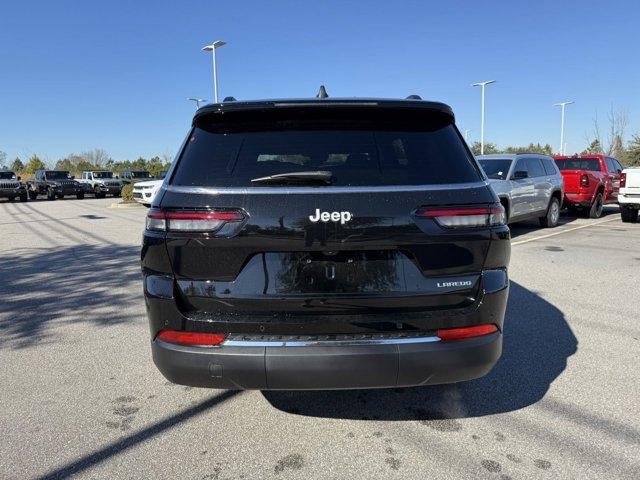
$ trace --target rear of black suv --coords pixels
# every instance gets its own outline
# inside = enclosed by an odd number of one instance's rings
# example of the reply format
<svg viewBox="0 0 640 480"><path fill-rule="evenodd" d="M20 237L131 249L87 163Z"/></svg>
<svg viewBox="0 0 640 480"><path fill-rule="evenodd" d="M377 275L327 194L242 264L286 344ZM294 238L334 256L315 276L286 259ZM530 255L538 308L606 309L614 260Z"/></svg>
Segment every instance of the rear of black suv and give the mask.
<svg viewBox="0 0 640 480"><path fill-rule="evenodd" d="M319 99L294 101L231 102L207 106L197 111L191 130L148 216L141 249L145 297L150 324L154 362L167 379L185 385L233 389L328 389L394 387L459 382L487 374L501 355L503 322L508 292L507 266L510 254L510 236L499 201L487 184L455 126L453 114L447 105L417 100L353 100Z"/></svg>

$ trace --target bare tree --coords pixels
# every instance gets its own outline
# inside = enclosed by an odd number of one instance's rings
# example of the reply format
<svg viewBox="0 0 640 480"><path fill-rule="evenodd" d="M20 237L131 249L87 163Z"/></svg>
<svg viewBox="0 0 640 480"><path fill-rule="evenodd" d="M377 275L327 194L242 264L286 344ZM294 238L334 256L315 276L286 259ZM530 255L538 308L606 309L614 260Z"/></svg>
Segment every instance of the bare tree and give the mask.
<svg viewBox="0 0 640 480"><path fill-rule="evenodd" d="M90 151L84 152L80 155L85 160L90 163L95 165L102 166L106 164L111 158L105 150L101 149L94 149Z"/></svg>
<svg viewBox="0 0 640 480"><path fill-rule="evenodd" d="M588 142L593 146L595 141L606 155L613 156L620 159L624 154L624 137L629 121L629 113L627 109L617 108L612 104L610 110L607 115L607 119L608 125L606 143L603 139L597 113L593 121L594 127L593 134L593 138L587 138Z"/></svg>

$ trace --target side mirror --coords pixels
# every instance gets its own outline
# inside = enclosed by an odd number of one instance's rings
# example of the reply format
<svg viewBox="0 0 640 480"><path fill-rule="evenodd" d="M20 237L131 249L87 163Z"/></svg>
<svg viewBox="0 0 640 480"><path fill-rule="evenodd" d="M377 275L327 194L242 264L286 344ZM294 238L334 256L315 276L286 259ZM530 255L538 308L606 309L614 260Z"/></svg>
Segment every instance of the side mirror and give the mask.
<svg viewBox="0 0 640 480"><path fill-rule="evenodd" d="M75 176L72 175L72 176L69 177L73 180L74 178L75 180Z"/></svg>
<svg viewBox="0 0 640 480"><path fill-rule="evenodd" d="M17 176L17 180L20 181L21 181L21 176Z"/></svg>
<svg viewBox="0 0 640 480"><path fill-rule="evenodd" d="M528 172L526 171L515 171L512 177L515 180L525 179L529 177Z"/></svg>

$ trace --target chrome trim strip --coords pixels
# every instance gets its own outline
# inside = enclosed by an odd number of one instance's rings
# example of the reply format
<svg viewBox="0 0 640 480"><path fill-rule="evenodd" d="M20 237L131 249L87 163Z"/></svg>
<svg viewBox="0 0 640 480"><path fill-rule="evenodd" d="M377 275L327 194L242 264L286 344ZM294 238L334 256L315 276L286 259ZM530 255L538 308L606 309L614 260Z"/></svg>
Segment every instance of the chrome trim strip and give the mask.
<svg viewBox="0 0 640 480"><path fill-rule="evenodd" d="M397 338L379 339L355 340L329 340L307 341L278 341L226 340L220 346L247 347L298 347L321 346L347 346L370 345L391 345L414 344L439 342L440 338L435 335L430 337Z"/></svg>
<svg viewBox="0 0 640 480"><path fill-rule="evenodd" d="M175 193L213 195L230 194L240 195L255 194L318 194L351 193L390 192L423 192L445 190L469 189L489 186L489 181L482 181L471 183L429 185L399 185L377 186L367 186L301 187L215 187L163 185L161 189Z"/></svg>

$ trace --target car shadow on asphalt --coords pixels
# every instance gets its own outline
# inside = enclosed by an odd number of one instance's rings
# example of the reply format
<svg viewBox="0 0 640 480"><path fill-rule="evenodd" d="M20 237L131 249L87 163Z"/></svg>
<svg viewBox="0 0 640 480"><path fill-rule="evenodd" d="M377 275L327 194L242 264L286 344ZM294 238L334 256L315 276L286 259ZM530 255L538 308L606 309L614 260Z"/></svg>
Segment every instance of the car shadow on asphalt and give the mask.
<svg viewBox="0 0 640 480"><path fill-rule="evenodd" d="M577 340L565 318L563 312L537 294L512 281L505 322L503 354L495 368L486 376L480 379L448 385L395 389L330 391L302 391L294 392L264 391L263 395L271 405L280 410L297 415L331 418L371 420L420 420L425 421L484 416L517 410L533 404L542 399L552 383L566 368L568 358L577 351ZM457 428L455 423L435 422L434 428Z"/></svg>
<svg viewBox="0 0 640 480"><path fill-rule="evenodd" d="M509 224L512 240L522 235L539 230L541 234L555 233L556 229L546 229L540 226L537 219L533 219ZM589 221L595 221L595 219L589 219L584 216L580 216L571 215L567 210L563 210L559 220L558 227L571 224L580 218L583 218ZM605 205L601 218L617 214L619 214L619 208L615 205Z"/></svg>
<svg viewBox="0 0 640 480"><path fill-rule="evenodd" d="M5 255L0 265L0 337L0 347L27 348L41 343L55 340L55 327L81 322L108 325L132 321L129 307L142 305L142 284L139 260L140 247L116 245L79 245L44 249L16 249L9 255ZM78 234L70 230L69 235ZM64 234L60 228L58 234Z"/></svg>

